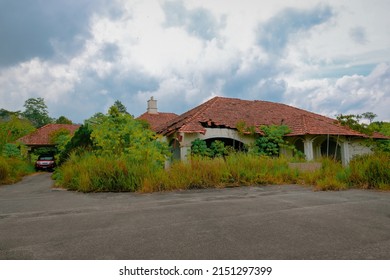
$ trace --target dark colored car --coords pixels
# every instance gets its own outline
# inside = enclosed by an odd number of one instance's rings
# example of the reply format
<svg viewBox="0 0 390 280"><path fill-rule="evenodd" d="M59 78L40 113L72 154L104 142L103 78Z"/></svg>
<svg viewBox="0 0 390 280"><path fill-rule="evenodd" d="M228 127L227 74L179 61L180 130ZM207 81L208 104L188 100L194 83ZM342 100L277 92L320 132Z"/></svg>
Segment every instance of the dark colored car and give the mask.
<svg viewBox="0 0 390 280"><path fill-rule="evenodd" d="M54 156L50 155L40 155L38 159L35 164L35 168L37 171L42 170L44 170L53 171L53 170L56 166L55 160Z"/></svg>

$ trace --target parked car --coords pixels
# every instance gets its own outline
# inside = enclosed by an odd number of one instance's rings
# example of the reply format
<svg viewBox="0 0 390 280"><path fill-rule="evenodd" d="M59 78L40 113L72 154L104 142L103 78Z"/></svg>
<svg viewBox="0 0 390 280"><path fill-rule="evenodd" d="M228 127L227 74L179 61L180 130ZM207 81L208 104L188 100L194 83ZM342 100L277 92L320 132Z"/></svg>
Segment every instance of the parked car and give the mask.
<svg viewBox="0 0 390 280"><path fill-rule="evenodd" d="M53 171L56 166L55 160L54 156L50 155L40 155L38 158L38 159L35 164L35 168L37 171L42 170L44 170Z"/></svg>

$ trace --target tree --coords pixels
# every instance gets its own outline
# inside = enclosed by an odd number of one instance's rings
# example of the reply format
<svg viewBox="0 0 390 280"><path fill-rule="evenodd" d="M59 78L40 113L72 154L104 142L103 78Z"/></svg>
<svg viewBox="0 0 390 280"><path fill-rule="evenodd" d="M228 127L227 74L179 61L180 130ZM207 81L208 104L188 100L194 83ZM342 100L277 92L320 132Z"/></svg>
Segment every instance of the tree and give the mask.
<svg viewBox="0 0 390 280"><path fill-rule="evenodd" d="M51 143L56 145L56 146L58 153L62 153L65 149L66 145L70 140L72 137L72 136L68 130L63 128L54 131L49 134L49 138Z"/></svg>
<svg viewBox="0 0 390 280"><path fill-rule="evenodd" d="M117 100L116 100L113 106L117 107L119 112L121 113L125 113L128 114L127 109L122 103L121 101Z"/></svg>
<svg viewBox="0 0 390 280"><path fill-rule="evenodd" d="M32 125L30 121L23 119L20 118L15 115L11 115L9 119L5 121L0 120L0 154L5 144L14 142L15 141L21 137L22 137L34 131L35 127Z"/></svg>
<svg viewBox="0 0 390 280"><path fill-rule="evenodd" d="M39 97L40 98L30 98L26 100L24 105L25 109L25 110L22 114L24 117L32 122L34 126L38 128L43 126L52 122L52 119L49 117L47 107L44 101L44 99Z"/></svg>
<svg viewBox="0 0 390 280"><path fill-rule="evenodd" d="M152 131L144 128L143 124L135 119L130 115L125 113L121 113L116 106L112 106L109 111L108 115L104 116L100 123L92 126L92 130L91 137L95 148L95 152L99 155L115 158L125 157L129 160L136 162L141 162L156 163L162 166L169 154L169 150L168 145L164 142L160 141L158 136Z"/></svg>
<svg viewBox="0 0 390 280"><path fill-rule="evenodd" d="M88 124L83 124L85 125L81 125L70 140L71 141L67 142L64 148L61 152L59 158L59 163L61 164L65 162L69 157L70 153L78 149L83 152L92 149L93 143L91 137L92 130Z"/></svg>
<svg viewBox="0 0 390 280"><path fill-rule="evenodd" d="M373 120L378 116L372 112L365 112L367 113L363 113L362 116L364 119L368 119L370 124L371 124Z"/></svg>
<svg viewBox="0 0 390 280"><path fill-rule="evenodd" d="M55 122L57 124L73 124L73 122L64 116L60 116Z"/></svg>

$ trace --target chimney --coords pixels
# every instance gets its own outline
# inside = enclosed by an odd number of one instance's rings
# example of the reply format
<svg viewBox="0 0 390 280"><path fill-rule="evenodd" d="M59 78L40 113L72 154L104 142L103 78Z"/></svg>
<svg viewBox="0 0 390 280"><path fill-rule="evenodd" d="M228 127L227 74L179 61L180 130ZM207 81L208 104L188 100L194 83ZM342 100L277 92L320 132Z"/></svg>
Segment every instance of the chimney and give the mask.
<svg viewBox="0 0 390 280"><path fill-rule="evenodd" d="M157 105L157 100L154 100L153 95L147 102L147 113L150 114L158 114Z"/></svg>

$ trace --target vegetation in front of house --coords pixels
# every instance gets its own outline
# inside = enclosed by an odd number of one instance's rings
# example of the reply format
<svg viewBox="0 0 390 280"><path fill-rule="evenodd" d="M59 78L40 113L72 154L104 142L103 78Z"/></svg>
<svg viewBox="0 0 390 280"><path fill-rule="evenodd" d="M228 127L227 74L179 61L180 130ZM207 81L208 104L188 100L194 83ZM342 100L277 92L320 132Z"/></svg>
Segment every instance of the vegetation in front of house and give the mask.
<svg viewBox="0 0 390 280"><path fill-rule="evenodd" d="M164 163L170 154L168 145L164 142L152 131L146 128L144 123L137 120L126 112L121 112L117 106L112 106L106 115L101 114L96 115L77 131L72 139L64 148L61 158L64 162L61 167L57 169L54 175L57 185L73 190L88 192L103 191L136 191L141 189L144 179L150 175L164 169Z"/></svg>
<svg viewBox="0 0 390 280"><path fill-rule="evenodd" d="M33 158L41 153L56 152L62 164L55 173L56 184L71 190L86 192L111 191L137 191L144 192L216 187L227 187L247 185L284 184L299 184L315 186L317 190L340 190L354 187L385 190L390 190L390 147L389 140L376 141L376 153L354 158L348 167L344 167L339 163L329 159L322 159L320 170L307 172L289 167L288 160L279 156L280 148L293 149L295 154L299 154L283 137L290 131L286 126L262 126L254 144L245 148L246 152L236 152L221 141L215 141L208 147L205 141L195 140L192 144L192 155L188 162L174 162L168 169L164 169L164 160L169 157L169 150L166 144L141 121L135 120L120 102L116 101L108 114L97 113L83 124L73 137L66 131L55 131L50 137L52 142L58 147L50 151L45 148L35 150ZM34 171L33 166L26 161L27 153L26 147L14 141L19 138L48 123L72 123L69 119L63 116L56 120L49 117L44 99L27 99L24 112L11 112L0 108L0 184L14 183L23 176ZM360 116L340 116L339 121L343 124L368 134L375 131L390 136L390 124L385 122L373 122L375 114L364 114ZM257 129L242 123L237 125L240 134L255 134ZM363 118L369 119L370 124L362 124L358 121Z"/></svg>
<svg viewBox="0 0 390 280"><path fill-rule="evenodd" d="M73 137L65 151L69 158L55 173L56 184L71 190L76 190L85 192L108 191L137 191L144 192L163 191L217 187L225 187L249 185L288 184L299 184L315 186L316 190L341 190L356 186L364 188L390 189L390 181L388 177L389 168L386 164L378 166L377 162L390 162L390 154L384 152L360 157L352 161L349 167L343 167L339 162L326 158L322 160L321 168L315 171L306 172L293 168L289 168L288 159L279 156L279 148L294 149L283 138L290 131L284 126L276 126L262 127L263 135L256 140L254 145L246 148L247 152L237 152L224 146L223 141L215 141L208 146L204 140L197 139L193 141L191 158L186 162L173 162L169 168L164 169L163 162L169 157L168 148L164 142L159 141L157 136L141 122L134 120L130 114L120 112L114 105L107 115L99 114L92 117ZM246 128L244 123L242 128L249 132L255 129Z"/></svg>
<svg viewBox="0 0 390 280"><path fill-rule="evenodd" d="M155 165L142 164L132 161L125 157L116 158L104 156L104 158L89 152L81 156L74 153L67 162L55 173L57 184L66 188L85 192L108 191L135 191L146 192L197 189L216 187L218 188L251 185L296 184L315 186L315 190L342 190L355 187L385 190L390 190L389 164L390 160L390 154L377 154L364 156L357 158L351 162L349 167L343 167L339 162L325 158L321 161L322 167L316 171L304 172L297 169L289 168L287 158L273 158L265 156L257 156L252 154L236 153L223 157L210 158L206 157L193 157L187 162L176 161L166 170Z"/></svg>

